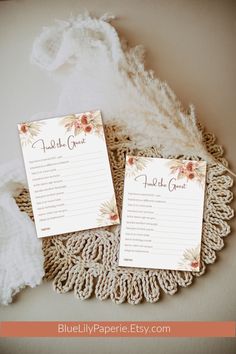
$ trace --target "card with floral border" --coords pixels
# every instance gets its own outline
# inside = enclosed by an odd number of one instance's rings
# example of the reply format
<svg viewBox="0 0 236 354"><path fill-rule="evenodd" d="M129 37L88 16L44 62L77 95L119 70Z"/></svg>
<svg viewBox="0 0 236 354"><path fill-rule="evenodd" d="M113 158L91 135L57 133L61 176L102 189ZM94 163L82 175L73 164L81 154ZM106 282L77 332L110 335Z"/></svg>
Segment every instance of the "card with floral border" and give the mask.
<svg viewBox="0 0 236 354"><path fill-rule="evenodd" d="M119 266L190 271L199 271L203 212L206 171L206 161L199 161L143 157L133 156L126 156L126 164L121 227L121 237L119 259Z"/></svg>
<svg viewBox="0 0 236 354"><path fill-rule="evenodd" d="M35 222L38 237L46 237L76 231L112 225L119 224L119 218L107 149L102 119L100 111L91 111L86 113L70 114L65 116L18 124L19 135L22 149Z"/></svg>

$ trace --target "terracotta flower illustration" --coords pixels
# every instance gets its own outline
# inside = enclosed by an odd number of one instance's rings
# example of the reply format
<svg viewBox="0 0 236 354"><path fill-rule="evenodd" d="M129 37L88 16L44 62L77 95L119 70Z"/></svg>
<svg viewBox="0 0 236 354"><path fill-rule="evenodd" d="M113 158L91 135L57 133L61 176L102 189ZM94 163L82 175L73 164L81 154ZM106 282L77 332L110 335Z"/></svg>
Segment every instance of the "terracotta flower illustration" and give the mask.
<svg viewBox="0 0 236 354"><path fill-rule="evenodd" d="M97 221L99 226L106 225L118 224L119 222L119 216L115 198L115 196L114 195L111 199L102 203L99 210L99 216Z"/></svg>
<svg viewBox="0 0 236 354"><path fill-rule="evenodd" d="M20 136L20 138L22 146L26 145L32 142L34 138L38 135L40 131L42 126L45 123L38 121L39 122L35 121L36 122L26 122L19 124L18 123L18 128Z"/></svg>
<svg viewBox="0 0 236 354"><path fill-rule="evenodd" d="M206 165L204 161L190 161L176 160L172 160L167 164L170 166L171 174L176 174L177 179L180 179L185 178L188 180L192 181L196 181L203 185L205 177L206 169Z"/></svg>
<svg viewBox="0 0 236 354"><path fill-rule="evenodd" d="M129 177L134 176L145 168L150 160L150 158L135 156L127 156L126 159L126 166L125 173L126 177Z"/></svg>
<svg viewBox="0 0 236 354"><path fill-rule="evenodd" d="M200 266L200 245L196 246L198 247L186 249L183 254L181 262L179 262L179 266L183 267L184 269L194 271L198 271Z"/></svg>
<svg viewBox="0 0 236 354"><path fill-rule="evenodd" d="M101 137L103 137L103 127L101 119L100 113L96 111L97 112L89 112L82 114L75 114L64 117L61 120L61 124L65 127L66 131L67 132L71 131L75 136L81 133L90 134L95 134Z"/></svg>

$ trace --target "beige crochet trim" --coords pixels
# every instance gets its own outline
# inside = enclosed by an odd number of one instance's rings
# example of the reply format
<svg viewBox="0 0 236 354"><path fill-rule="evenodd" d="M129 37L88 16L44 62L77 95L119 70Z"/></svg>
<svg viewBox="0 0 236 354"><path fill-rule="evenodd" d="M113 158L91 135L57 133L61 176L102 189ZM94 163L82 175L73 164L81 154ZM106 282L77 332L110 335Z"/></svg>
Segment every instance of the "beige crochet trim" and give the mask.
<svg viewBox="0 0 236 354"><path fill-rule="evenodd" d="M94 293L98 299L103 300L110 297L116 303L128 302L132 304L137 304L143 300L153 303L159 300L161 288L165 293L172 295L176 293L179 287L186 287L193 283L194 278L203 275L207 264L215 263L216 257L216 252L221 250L224 245L223 238L231 232L227 221L233 217L233 210L227 204L233 200L233 194L229 189L233 183L232 178L226 174L224 167L228 163L222 156L224 151L220 146L215 144L215 138L213 134L203 133L203 138L208 150L221 164L208 164L206 194L203 227L201 257L201 272L186 272L182 271L124 268L117 266L120 235L120 226L116 226L71 233L43 239L43 248L45 259L45 271L47 279L53 279L53 288L59 293L64 293L73 290L76 297L82 300L89 298ZM145 156L160 157L161 155L154 146L141 151L135 150L135 145L128 136L123 134L121 128L113 124L105 126L106 136L119 209L121 209L122 199L125 158L126 153L135 154ZM16 200L20 210L26 212L33 219L32 210L28 190L23 190ZM199 159L195 156L170 156L174 157Z"/></svg>

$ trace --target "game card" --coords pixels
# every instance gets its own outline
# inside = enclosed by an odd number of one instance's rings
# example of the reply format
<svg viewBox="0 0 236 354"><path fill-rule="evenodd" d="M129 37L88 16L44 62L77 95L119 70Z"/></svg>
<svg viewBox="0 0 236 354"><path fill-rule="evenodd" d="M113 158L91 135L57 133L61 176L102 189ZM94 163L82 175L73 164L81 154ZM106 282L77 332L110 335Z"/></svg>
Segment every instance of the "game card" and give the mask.
<svg viewBox="0 0 236 354"><path fill-rule="evenodd" d="M126 156L126 163L121 230L121 238L119 260L119 266L195 271L199 271L203 212L206 169L206 161L197 161L131 156Z"/></svg>
<svg viewBox="0 0 236 354"><path fill-rule="evenodd" d="M38 238L43 237L116 224L119 224L119 219L105 138L103 125L100 111L94 111L35 121L18 124L20 138L31 199Z"/></svg>

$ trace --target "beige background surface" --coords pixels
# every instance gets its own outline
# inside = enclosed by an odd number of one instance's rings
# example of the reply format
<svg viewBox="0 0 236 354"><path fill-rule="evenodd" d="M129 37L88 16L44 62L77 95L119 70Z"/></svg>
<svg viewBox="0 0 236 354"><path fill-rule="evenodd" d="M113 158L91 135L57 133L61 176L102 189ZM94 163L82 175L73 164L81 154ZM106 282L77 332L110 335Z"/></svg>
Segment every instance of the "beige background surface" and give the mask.
<svg viewBox="0 0 236 354"><path fill-rule="evenodd" d="M132 45L143 43L147 50L147 66L153 69L160 78L167 81L184 104L194 103L201 122L218 137L218 142L224 146L232 169L236 171L235 151L236 147L235 131L236 125L236 91L235 87L236 77L236 1L154 0L136 0L123 1L108 0L58 1L0 1L0 98L1 102L0 127L0 162L16 157L22 159L15 123L29 118L34 113L53 110L57 101L58 89L47 75L28 63L33 40L44 25L50 25L55 18L66 19L71 13L77 14L86 8L96 15L101 15L109 10L120 18L113 23L120 33L126 37ZM236 319L235 293L236 249L235 230L227 239L225 248L220 254L216 263L208 268L207 274L199 279L189 289L183 289L175 296L164 296L159 303L134 306L127 304L117 306L109 300L103 302L93 299L82 302L75 299L72 293L59 295L52 291L52 283L45 283L34 289L26 289L16 296L14 303L7 307L0 306L0 320L135 320L190 320L223 321ZM160 339L156 338L116 339L29 339L0 339L0 354L25 353L118 353L122 352L137 353L210 353L218 354L236 353L236 342L232 339ZM236 225L234 220L232 228Z"/></svg>

